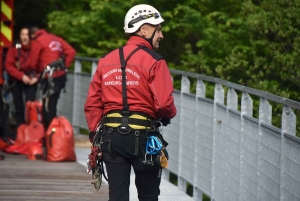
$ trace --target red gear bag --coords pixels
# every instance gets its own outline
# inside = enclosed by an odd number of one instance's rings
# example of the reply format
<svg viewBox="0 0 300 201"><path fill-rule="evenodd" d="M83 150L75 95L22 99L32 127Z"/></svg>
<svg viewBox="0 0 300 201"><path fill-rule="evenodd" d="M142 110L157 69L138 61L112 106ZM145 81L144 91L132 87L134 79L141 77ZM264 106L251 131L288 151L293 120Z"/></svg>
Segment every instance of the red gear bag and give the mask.
<svg viewBox="0 0 300 201"><path fill-rule="evenodd" d="M74 149L74 137L73 128L69 121L63 116L58 116L60 117L55 117L51 122L46 133L46 149L47 147L46 156L46 160L49 161L55 162L62 161L76 161L76 157Z"/></svg>
<svg viewBox="0 0 300 201"><path fill-rule="evenodd" d="M33 121L41 122L41 124L43 119L42 114L42 101L38 100L34 101L27 101L26 104L26 113L25 117L26 119L26 123L29 124Z"/></svg>

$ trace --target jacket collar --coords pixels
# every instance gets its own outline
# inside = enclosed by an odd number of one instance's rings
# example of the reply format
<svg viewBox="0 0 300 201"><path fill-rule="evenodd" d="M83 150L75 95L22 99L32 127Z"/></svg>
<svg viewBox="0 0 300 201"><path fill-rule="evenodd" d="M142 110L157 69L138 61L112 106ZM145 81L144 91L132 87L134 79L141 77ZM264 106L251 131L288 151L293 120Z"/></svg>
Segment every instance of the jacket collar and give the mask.
<svg viewBox="0 0 300 201"><path fill-rule="evenodd" d="M21 49L25 50L25 51L30 49L31 47L31 41L26 45L25 45L21 43Z"/></svg>
<svg viewBox="0 0 300 201"><path fill-rule="evenodd" d="M144 46L150 49L152 49L152 48L148 41L147 41L143 38L139 36L131 36L127 42L126 45L139 45Z"/></svg>
<svg viewBox="0 0 300 201"><path fill-rule="evenodd" d="M42 29L39 30L35 33L34 38L35 39L41 35L47 33L46 30Z"/></svg>

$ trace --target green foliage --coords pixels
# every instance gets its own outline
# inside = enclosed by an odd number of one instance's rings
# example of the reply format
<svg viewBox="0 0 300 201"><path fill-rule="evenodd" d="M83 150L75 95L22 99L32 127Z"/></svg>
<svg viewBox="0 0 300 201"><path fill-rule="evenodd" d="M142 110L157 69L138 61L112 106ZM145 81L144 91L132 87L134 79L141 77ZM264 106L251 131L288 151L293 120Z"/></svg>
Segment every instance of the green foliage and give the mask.
<svg viewBox="0 0 300 201"><path fill-rule="evenodd" d="M123 30L125 14L131 6L141 3L151 4L161 12L164 19L163 28L164 38L159 51L169 63L170 67L187 71L199 73L219 78L299 101L299 96L300 76L298 68L300 61L300 27L300 0L282 0L278 1L268 0L246 0L242 1L236 0L187 0L183 1L177 0L131 0L127 1L107 0L48 0L56 9L48 14L48 26L51 31L62 36L74 45L80 56L98 57L126 43L127 38ZM274 123L279 126L280 118L275 115ZM274 111L281 111L281 107L274 105ZM209 87L208 96L212 97L213 90ZM179 80L175 80L176 88L180 87Z"/></svg>

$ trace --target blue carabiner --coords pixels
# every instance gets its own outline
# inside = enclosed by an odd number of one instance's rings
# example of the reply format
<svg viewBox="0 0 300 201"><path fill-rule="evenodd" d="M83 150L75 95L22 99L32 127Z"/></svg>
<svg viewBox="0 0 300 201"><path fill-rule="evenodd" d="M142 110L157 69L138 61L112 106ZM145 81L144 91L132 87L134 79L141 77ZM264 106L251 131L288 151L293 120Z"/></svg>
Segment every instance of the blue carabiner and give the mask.
<svg viewBox="0 0 300 201"><path fill-rule="evenodd" d="M149 137L148 137L146 145L146 154L157 154L162 148L162 144L160 140L155 136L151 136Z"/></svg>

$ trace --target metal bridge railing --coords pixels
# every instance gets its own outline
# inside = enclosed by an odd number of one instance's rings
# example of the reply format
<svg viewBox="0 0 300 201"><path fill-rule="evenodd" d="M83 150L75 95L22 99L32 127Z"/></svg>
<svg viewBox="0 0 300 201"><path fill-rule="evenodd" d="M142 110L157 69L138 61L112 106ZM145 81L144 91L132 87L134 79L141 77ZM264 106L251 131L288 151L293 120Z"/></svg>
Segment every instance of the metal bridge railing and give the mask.
<svg viewBox="0 0 300 201"><path fill-rule="evenodd" d="M171 120L171 124L164 128L163 135L169 143L168 150L170 155L169 168L164 171L164 178L169 179L169 171L178 176L178 188L186 192L186 183L193 185L193 199L202 201L202 195L206 193L212 200L220 201L300 201L300 140L296 135L296 116L293 110L300 109L300 103L295 101L254 89L207 76L170 69L172 75L181 75L181 90L174 92L175 102L178 112L175 118ZM59 101L58 111L69 119L75 128L87 128L83 108L91 77L96 69L98 59L76 57L75 64L75 71L68 74L67 93L63 94ZM281 128L277 128L271 124L272 118L272 109L269 100L283 105ZM251 96L259 97L260 101L258 118L253 117L253 101ZM92 73L82 73L81 61L90 61L92 66ZM206 97L206 83L214 84L214 98L212 99ZM190 78L197 79L196 94L190 94ZM238 101L238 94L241 94L241 102ZM229 88L226 94L224 87Z"/></svg>

